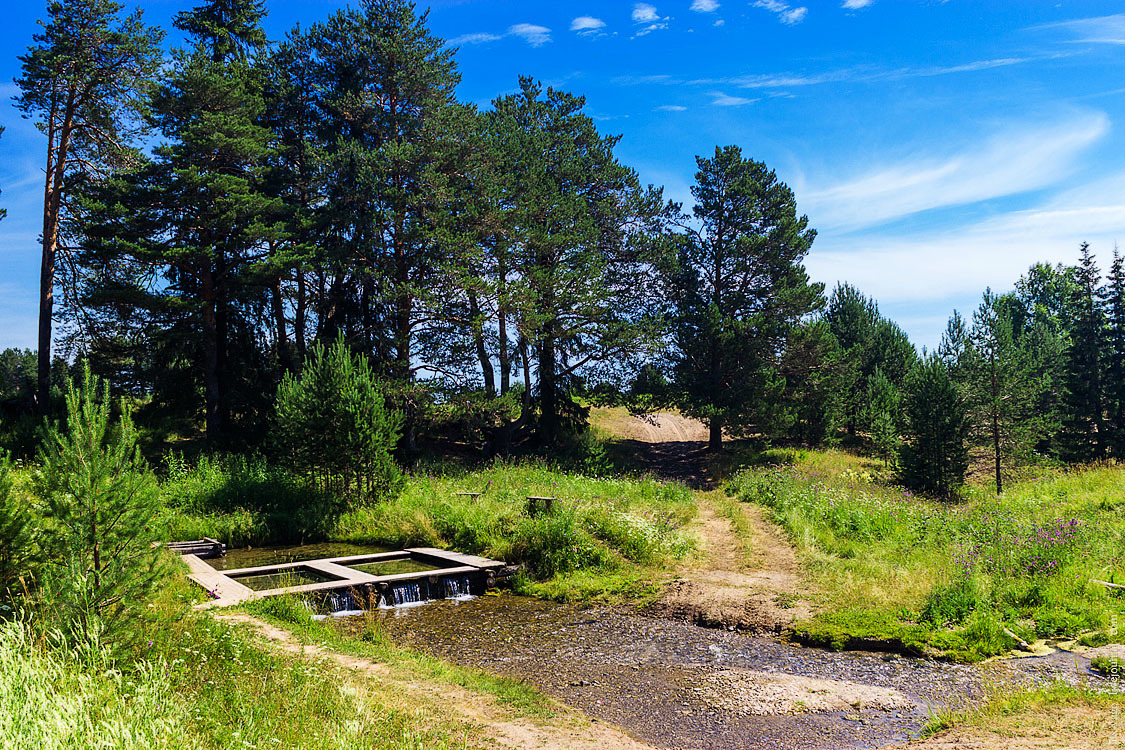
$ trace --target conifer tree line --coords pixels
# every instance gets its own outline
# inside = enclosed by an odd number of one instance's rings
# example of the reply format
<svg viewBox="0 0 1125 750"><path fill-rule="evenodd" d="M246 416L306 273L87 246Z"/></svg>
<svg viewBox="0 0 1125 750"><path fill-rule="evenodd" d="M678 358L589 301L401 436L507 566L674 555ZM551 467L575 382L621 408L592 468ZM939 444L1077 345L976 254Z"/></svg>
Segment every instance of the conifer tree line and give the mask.
<svg viewBox="0 0 1125 750"><path fill-rule="evenodd" d="M1117 253L1104 281L1086 245L1076 268L1034 266L1007 295L988 292L969 320L955 314L937 352L919 354L903 330L858 289L844 283L828 293L803 268L816 237L793 192L766 166L731 145L697 158L691 209L669 201L616 157L619 138L599 132L580 97L520 76L517 90L482 108L458 101L456 51L429 30L426 13L407 0L364 0L273 41L263 32L264 0L208 0L174 18L183 46L166 52L163 32L111 0L57 0L21 63L19 106L42 130L47 140L39 349L32 377L25 352L6 352L5 391L50 412L59 354L88 360L94 372L141 405L137 422L185 435L200 429L213 445L265 444L278 410L275 395L328 347L345 347L364 361L348 367L379 383L377 397L355 384L356 400L387 405L387 428L408 456L430 437L457 434L492 452L505 453L519 442L551 445L583 427L588 402L608 397L645 411L673 406L709 425L712 449L732 437L864 445L921 490L952 493L970 465L988 465L999 492L1013 469L1034 460L1086 461L1119 456L1125 446L1125 270Z"/></svg>

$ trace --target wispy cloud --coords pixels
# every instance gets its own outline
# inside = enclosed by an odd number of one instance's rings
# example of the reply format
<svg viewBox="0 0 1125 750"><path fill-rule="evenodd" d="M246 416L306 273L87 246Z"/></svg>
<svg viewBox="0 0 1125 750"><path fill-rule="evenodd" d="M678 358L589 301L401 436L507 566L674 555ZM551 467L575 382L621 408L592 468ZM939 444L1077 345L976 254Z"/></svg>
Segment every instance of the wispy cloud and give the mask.
<svg viewBox="0 0 1125 750"><path fill-rule="evenodd" d="M551 42L551 28L527 23L521 23L510 26L505 33L501 34L482 32L465 34L448 40L448 44L454 46L461 46L490 43L501 40L506 37L515 37L520 38L533 47L538 47Z"/></svg>
<svg viewBox="0 0 1125 750"><path fill-rule="evenodd" d="M843 8L851 10L856 10L865 8L871 6L875 0L846 0L842 5Z"/></svg>
<svg viewBox="0 0 1125 750"><path fill-rule="evenodd" d="M1107 16L1087 18L1042 25L1036 28L1054 28L1067 30L1076 37L1069 41L1078 42L1115 44L1125 44L1125 13Z"/></svg>
<svg viewBox="0 0 1125 750"><path fill-rule="evenodd" d="M920 154L888 165L880 166L821 187L813 185L803 193L803 206L816 226L840 232L871 227L937 208L968 204L1039 189L1058 183L1075 169L1078 156L1109 131L1109 120L1102 112L1082 112L1066 120L1033 127L1012 128L985 141L946 155Z"/></svg>
<svg viewBox="0 0 1125 750"><path fill-rule="evenodd" d="M631 16L634 23L642 27L635 34L635 36L643 36L657 30L667 29L670 17L660 15L656 7L647 3L636 3L633 8Z"/></svg>
<svg viewBox="0 0 1125 750"><path fill-rule="evenodd" d="M720 7L720 3L715 0L694 0L690 9L695 12L706 13L714 12Z"/></svg>
<svg viewBox="0 0 1125 750"><path fill-rule="evenodd" d="M580 16L573 19L569 30L576 32L580 35L585 36L590 36L600 34L606 25L604 21L598 18L589 16Z"/></svg>
<svg viewBox="0 0 1125 750"><path fill-rule="evenodd" d="M662 106L655 107L655 111L668 112L682 112L687 110L687 107L680 105L660 105Z"/></svg>
<svg viewBox="0 0 1125 750"><path fill-rule="evenodd" d="M755 98L746 98L728 95L722 92L711 92L713 106L732 107L748 105L759 100Z"/></svg>
<svg viewBox="0 0 1125 750"><path fill-rule="evenodd" d="M804 20L809 10L805 7L792 7L780 0L757 0L752 4L756 7L767 10L775 14L781 22L787 25L794 25L799 23Z"/></svg>

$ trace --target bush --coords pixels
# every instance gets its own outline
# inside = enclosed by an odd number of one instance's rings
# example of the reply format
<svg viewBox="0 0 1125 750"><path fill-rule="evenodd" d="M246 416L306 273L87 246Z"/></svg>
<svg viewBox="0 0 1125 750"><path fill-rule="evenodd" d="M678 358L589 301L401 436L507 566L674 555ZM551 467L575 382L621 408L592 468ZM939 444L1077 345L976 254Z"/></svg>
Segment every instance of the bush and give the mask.
<svg viewBox="0 0 1125 750"><path fill-rule="evenodd" d="M969 424L965 406L959 396L946 367L938 357L931 357L914 369L907 378L905 408L907 440L900 450L900 473L903 483L914 489L948 499L963 484L968 465L968 454L966 446Z"/></svg>
<svg viewBox="0 0 1125 750"><path fill-rule="evenodd" d="M37 526L28 501L15 492L11 464L7 455L0 451L0 603L13 601L18 590L30 585L34 569L42 559L37 544Z"/></svg>
<svg viewBox="0 0 1125 750"><path fill-rule="evenodd" d="M329 533L346 504L342 497L317 487L311 487L304 478L256 455L219 454L201 457L194 466L189 466L178 455L170 454L166 459L167 476L160 490L168 510L159 521L167 540L192 539L207 536L235 545L275 542L295 542L324 538Z"/></svg>

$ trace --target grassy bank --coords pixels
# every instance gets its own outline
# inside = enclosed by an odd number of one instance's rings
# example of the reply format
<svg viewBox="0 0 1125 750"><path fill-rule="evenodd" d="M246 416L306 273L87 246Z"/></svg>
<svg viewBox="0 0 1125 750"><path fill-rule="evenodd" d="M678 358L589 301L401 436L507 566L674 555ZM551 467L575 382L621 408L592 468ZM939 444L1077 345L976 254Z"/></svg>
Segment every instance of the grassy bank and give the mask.
<svg viewBox="0 0 1125 750"><path fill-rule="evenodd" d="M519 465L499 463L477 471L437 470L410 475L400 497L361 508L341 516L333 536L346 541L378 543L394 547L411 546L447 547L523 565L526 573L519 586L525 592L562 601L602 596L641 595L650 585L653 569L690 553L695 539L684 530L697 511L691 493L680 485L650 479L594 478L558 470L541 461ZM532 516L528 508L528 496L557 497L555 511ZM460 492L481 493L477 498L463 496Z"/></svg>
<svg viewBox="0 0 1125 750"><path fill-rule="evenodd" d="M58 648L35 626L8 622L0 625L0 746L16 749L156 748L171 747L229 748L278 747L333 750L344 747L376 750L480 747L486 745L470 726L451 718L436 702L424 700L388 682L354 679L344 670L270 650L254 642L242 627L224 623L205 613L183 613L188 597L195 595L186 582L174 582L154 604L153 620L136 633L135 648L111 662L98 650L73 651Z"/></svg>
<svg viewBox="0 0 1125 750"><path fill-rule="evenodd" d="M800 638L836 648L882 640L915 651L935 651L956 659L972 660L1009 651L1021 640L1080 637L1093 644L1120 639L1111 623L1124 604L1116 590L1092 581L1125 581L1125 562L1121 554L1125 540L1125 469L1100 468L1047 475L1014 485L999 499L983 490L970 490L962 503L950 504L921 499L884 481L886 473L878 465L835 451L817 452L791 451L785 464L738 473L728 484L728 491L743 501L761 503L787 532L801 553L818 594L821 614L795 628Z"/></svg>
<svg viewBox="0 0 1125 750"><path fill-rule="evenodd" d="M331 498L317 498L286 471L261 460L232 457L205 459L190 467L174 463L160 487L166 504L156 526L158 539L192 539L209 536L235 546L322 539L384 545L391 547L432 546L501 559L525 568L518 585L523 592L560 600L645 596L657 571L694 549L694 538L684 530L697 511L690 492L680 485L645 478L591 477L558 468L541 459L516 463L498 462L473 470L442 464L408 474L400 495L348 510ZM558 498L553 513L530 514L528 496ZM457 493L479 493L476 497Z"/></svg>

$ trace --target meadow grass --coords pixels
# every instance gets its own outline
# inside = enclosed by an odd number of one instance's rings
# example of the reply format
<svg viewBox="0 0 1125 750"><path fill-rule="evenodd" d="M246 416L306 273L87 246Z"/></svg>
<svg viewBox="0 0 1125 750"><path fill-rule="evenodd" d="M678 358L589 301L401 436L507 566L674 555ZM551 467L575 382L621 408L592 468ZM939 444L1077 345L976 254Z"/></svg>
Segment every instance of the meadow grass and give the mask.
<svg viewBox="0 0 1125 750"><path fill-rule="evenodd" d="M649 478L591 477L555 468L543 460L516 464L499 461L482 469L435 468L410 475L400 496L362 507L341 516L333 535L341 541L372 543L394 547L437 546L523 565L524 575L518 580L519 591L558 600L639 596L650 590L653 571L692 552L696 540L685 529L697 512L692 493L681 485ZM528 496L557 497L554 512L531 515L528 507ZM480 493L475 499L458 492Z"/></svg>
<svg viewBox="0 0 1125 750"><path fill-rule="evenodd" d="M887 474L878 464L838 451L794 451L786 464L740 472L727 485L728 492L741 500L762 504L787 532L801 554L820 598L818 616L795 627L797 637L836 648L883 640L908 650L938 652L955 659L973 660L1010 651L1022 639L1083 637L1093 641L1119 640L1121 634L1109 628L1124 604L1114 590L1091 581L1125 579L1122 543L1125 539L1125 469L1104 467L1049 474L1013 485L1000 498L981 488L970 488L961 502L945 503L918 497L887 482Z"/></svg>
<svg viewBox="0 0 1125 750"><path fill-rule="evenodd" d="M325 663L282 653L256 643L243 627L185 609L193 594L187 581L169 579L146 622L137 627L132 650L109 663L101 650L64 651L34 626L18 622L0 623L0 746L7 748L87 750L97 748L305 748L309 750L433 748L444 750L485 746L473 728L453 718L435 702L415 696L396 684L360 678Z"/></svg>

